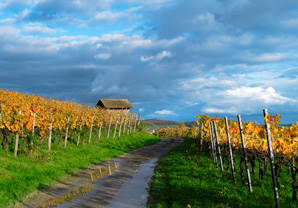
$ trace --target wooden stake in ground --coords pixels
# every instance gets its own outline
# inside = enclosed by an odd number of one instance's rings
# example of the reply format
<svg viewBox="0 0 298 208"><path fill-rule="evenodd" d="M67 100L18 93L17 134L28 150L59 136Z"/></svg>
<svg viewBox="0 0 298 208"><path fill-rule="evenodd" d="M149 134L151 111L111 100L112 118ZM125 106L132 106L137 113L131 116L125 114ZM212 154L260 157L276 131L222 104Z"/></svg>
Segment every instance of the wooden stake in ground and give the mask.
<svg viewBox="0 0 298 208"><path fill-rule="evenodd" d="M233 155L231 146L230 139L229 131L228 120L226 116L225 119L226 131L228 143L229 148L230 160L232 175L234 184L236 184L235 174L234 167Z"/></svg>
<svg viewBox="0 0 298 208"><path fill-rule="evenodd" d="M36 113L34 113L34 117L32 131L32 135L34 136L35 123L36 117Z"/></svg>
<svg viewBox="0 0 298 208"><path fill-rule="evenodd" d="M277 184L276 177L275 166L274 159L274 155L272 147L271 138L270 129L270 125L266 120L266 116L268 115L267 110L268 109L264 109L263 111L265 124L267 135L267 140L269 153L271 169L272 180L273 184L274 194L276 208L278 208L280 207L279 202L279 197Z"/></svg>
<svg viewBox="0 0 298 208"><path fill-rule="evenodd" d="M129 133L130 135L132 133L132 129L133 119L133 115L130 115L130 120Z"/></svg>
<svg viewBox="0 0 298 208"><path fill-rule="evenodd" d="M111 124L112 120L112 115L111 113L110 118L108 130L107 139L109 139L110 131Z"/></svg>
<svg viewBox="0 0 298 208"><path fill-rule="evenodd" d="M115 126L113 138L115 138L116 134L117 126L118 126L118 122L119 114L117 115L116 124Z"/></svg>
<svg viewBox="0 0 298 208"><path fill-rule="evenodd" d="M131 118L131 115L129 115L128 119L127 130L127 134L130 134Z"/></svg>
<svg viewBox="0 0 298 208"><path fill-rule="evenodd" d="M139 114L138 123L138 129L140 125L141 115L141 114Z"/></svg>
<svg viewBox="0 0 298 208"><path fill-rule="evenodd" d="M78 147L80 140L80 136L82 135L80 135L82 128L82 123L81 123L79 128L79 132L78 136L77 145Z"/></svg>
<svg viewBox="0 0 298 208"><path fill-rule="evenodd" d="M249 189L250 193L252 193L252 188L250 174L249 166L247 156L246 150L244 137L243 133L243 129L242 125L241 116L239 115L237 115L238 121L240 132L241 139L242 141L243 153L245 162L247 177Z"/></svg>
<svg viewBox="0 0 298 208"><path fill-rule="evenodd" d="M18 146L19 140L19 134L17 130L16 135L15 147L14 152L14 156L17 157ZM20 109L19 114L20 116L22 111Z"/></svg>
<svg viewBox="0 0 298 208"><path fill-rule="evenodd" d="M89 138L89 144L91 142L92 132L94 119L94 115L92 118L90 131Z"/></svg>
<svg viewBox="0 0 298 208"><path fill-rule="evenodd" d="M218 169L217 158L216 152L213 141L213 134L212 134L210 122L208 123L209 127L209 131L211 144L213 159L213 161L217 169Z"/></svg>
<svg viewBox="0 0 298 208"><path fill-rule="evenodd" d="M98 138L99 141L101 137L102 124L102 121L101 121L99 129Z"/></svg>
<svg viewBox="0 0 298 208"><path fill-rule="evenodd" d="M213 145L216 152L216 145L214 133L214 128L212 124L212 120L210 123L211 127L211 133L213 140Z"/></svg>
<svg viewBox="0 0 298 208"><path fill-rule="evenodd" d="M223 174L224 170L222 160L220 146L219 147L219 142L218 138L216 124L214 119L213 122L212 121L214 128L214 129L216 140L217 146L219 157L220 163L221 171Z"/></svg>
<svg viewBox="0 0 298 208"><path fill-rule="evenodd" d="M126 134L129 134L130 120L130 114L127 119L127 129Z"/></svg>
<svg viewBox="0 0 298 208"><path fill-rule="evenodd" d="M51 151L51 145L52 131L53 121L53 117L51 113L50 115L50 120L51 120L49 133L48 146L48 151Z"/></svg>
<svg viewBox="0 0 298 208"><path fill-rule="evenodd" d="M125 129L127 121L127 118L125 114L125 117L123 129L122 135L126 134L125 133Z"/></svg>
<svg viewBox="0 0 298 208"><path fill-rule="evenodd" d="M65 148L67 146L67 142L69 127L70 117L68 117L67 122L66 128L66 132L64 146Z"/></svg>
<svg viewBox="0 0 298 208"><path fill-rule="evenodd" d="M135 116L135 120L134 129L134 133L136 131L137 121L138 114L136 112Z"/></svg>
<svg viewBox="0 0 298 208"><path fill-rule="evenodd" d="M199 162L200 160L202 155L203 147L203 130L204 126L202 122L201 124L200 137L200 151Z"/></svg>
<svg viewBox="0 0 298 208"><path fill-rule="evenodd" d="M120 121L119 130L118 134L118 138L120 138L121 134L122 126L123 120L123 116L121 116Z"/></svg>

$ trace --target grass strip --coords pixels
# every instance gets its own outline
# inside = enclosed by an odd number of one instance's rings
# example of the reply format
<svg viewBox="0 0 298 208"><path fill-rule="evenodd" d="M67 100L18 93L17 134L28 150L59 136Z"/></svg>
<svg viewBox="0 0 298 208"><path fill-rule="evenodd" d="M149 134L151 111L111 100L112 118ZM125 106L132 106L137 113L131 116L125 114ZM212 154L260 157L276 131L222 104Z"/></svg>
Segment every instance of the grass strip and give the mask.
<svg viewBox="0 0 298 208"><path fill-rule="evenodd" d="M65 148L54 143L52 147L52 151L48 152L46 147L31 156L21 155L14 157L12 152L6 154L1 148L0 153L0 207L12 207L16 205L16 203L21 202L28 196L43 190L50 186L57 181L65 178L72 173L77 172L91 165L122 154L138 148L158 142L160 138L143 131L128 135L122 136L120 140L111 138L109 139L102 139L99 143L96 139L90 143L86 142L85 144L77 146L74 144L70 144Z"/></svg>
<svg viewBox="0 0 298 208"><path fill-rule="evenodd" d="M270 167L265 176L265 180L260 180L258 176L258 169L251 175L252 179L253 193L250 195L247 185L242 185L240 178L239 157L237 155L236 164L236 186L233 182L230 170L226 170L222 175L220 169L216 169L208 152L204 152L200 162L195 161L194 154L189 153L190 148L193 143L194 139L186 138L185 142L167 154L159 163L155 169L155 173L152 182L148 183L150 187L147 205L150 208L181 208L186 207L190 208L199 207L250 207L275 207ZM287 167L283 168L282 175L279 179L280 183L280 207L298 207L298 202L290 200L292 196L291 179L291 173ZM257 162L256 167L259 167Z"/></svg>

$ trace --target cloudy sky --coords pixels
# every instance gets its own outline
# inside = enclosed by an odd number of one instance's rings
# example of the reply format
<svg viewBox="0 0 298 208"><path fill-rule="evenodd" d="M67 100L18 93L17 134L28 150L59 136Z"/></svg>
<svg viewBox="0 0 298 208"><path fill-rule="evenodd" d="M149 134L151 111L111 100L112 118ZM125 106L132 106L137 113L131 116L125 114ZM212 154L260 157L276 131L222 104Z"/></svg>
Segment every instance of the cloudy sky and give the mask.
<svg viewBox="0 0 298 208"><path fill-rule="evenodd" d="M270 114L282 114L284 123L298 122L298 0L292 0L153 0L0 0L0 88L46 96L62 100L69 100L85 104L95 105L100 98L128 98L135 107L133 111L143 114L143 118L155 118L180 121L190 121L195 119L198 114L203 112L214 115L234 117L240 113L245 120L262 120L262 108L268 108Z"/></svg>

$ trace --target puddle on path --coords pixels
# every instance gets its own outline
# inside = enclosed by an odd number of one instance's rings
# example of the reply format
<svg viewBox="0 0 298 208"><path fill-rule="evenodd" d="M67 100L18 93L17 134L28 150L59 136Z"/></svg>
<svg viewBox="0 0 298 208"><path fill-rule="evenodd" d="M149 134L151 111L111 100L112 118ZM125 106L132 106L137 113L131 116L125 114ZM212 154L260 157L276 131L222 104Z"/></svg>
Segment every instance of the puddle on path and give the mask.
<svg viewBox="0 0 298 208"><path fill-rule="evenodd" d="M148 194L147 189L149 188L148 184L150 181L154 173L154 168L156 165L157 159L155 159L148 162L144 163L141 164L139 170L134 174L132 179L124 184L122 186L119 190L115 197L112 200L109 205L106 206L106 208L133 208L146 207L146 205Z"/></svg>
<svg viewBox="0 0 298 208"><path fill-rule="evenodd" d="M47 208L60 206L64 204L64 203L68 203L72 202L75 198L79 197L83 197L85 195L89 192L91 192L93 188L92 183L93 181L98 179L112 174L118 170L119 164L118 162L114 162L113 164L102 167L90 174L83 185L77 187L72 190L61 196L54 197L44 201L37 206L39 208Z"/></svg>

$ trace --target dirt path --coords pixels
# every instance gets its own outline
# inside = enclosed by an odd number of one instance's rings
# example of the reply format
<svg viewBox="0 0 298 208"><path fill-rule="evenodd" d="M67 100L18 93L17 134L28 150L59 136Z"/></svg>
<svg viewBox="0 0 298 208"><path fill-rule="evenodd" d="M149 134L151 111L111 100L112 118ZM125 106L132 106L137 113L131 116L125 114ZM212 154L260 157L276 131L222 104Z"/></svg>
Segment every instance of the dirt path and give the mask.
<svg viewBox="0 0 298 208"><path fill-rule="evenodd" d="M79 172L55 184L46 190L34 196L30 197L21 205L17 207L42 207L46 205L58 203L58 207L99 207L97 208L105 207L110 208L115 207L119 207L123 208L127 207L131 208L136 207L146 207L147 191L146 192L147 184L153 174L154 168L158 160L165 155L168 151L181 144L184 140L181 138L164 138L158 143L147 146L130 152L114 158L98 165L95 165L89 168Z"/></svg>

